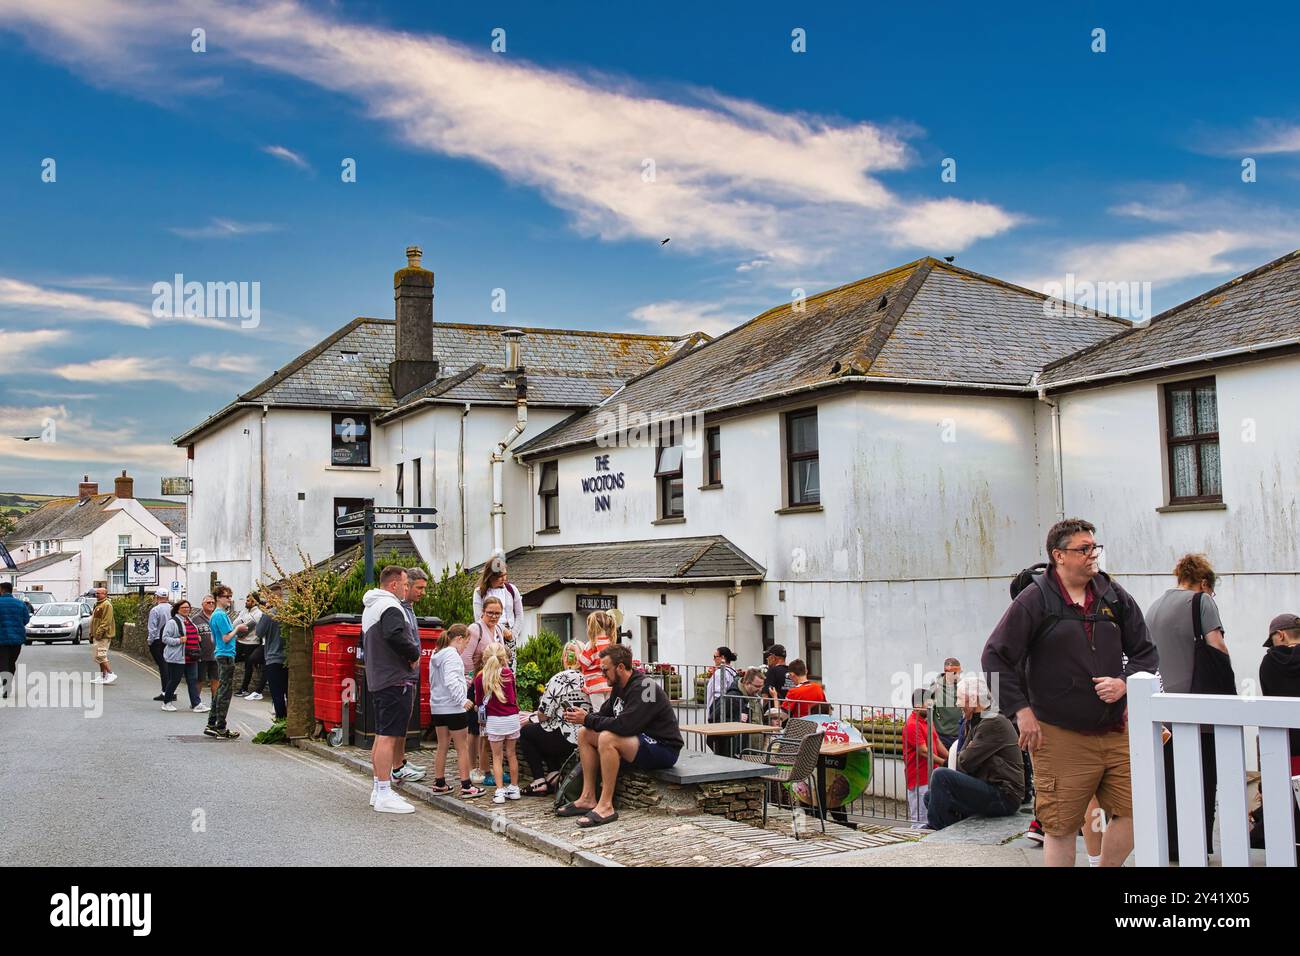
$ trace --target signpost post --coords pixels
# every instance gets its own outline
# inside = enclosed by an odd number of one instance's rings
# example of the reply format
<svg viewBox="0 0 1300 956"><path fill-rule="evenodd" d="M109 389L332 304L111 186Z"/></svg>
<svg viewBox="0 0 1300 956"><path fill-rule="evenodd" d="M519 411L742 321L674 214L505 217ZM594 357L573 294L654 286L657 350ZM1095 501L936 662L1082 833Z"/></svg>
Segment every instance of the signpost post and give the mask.
<svg viewBox="0 0 1300 956"><path fill-rule="evenodd" d="M437 514L437 508L411 507L371 507L336 517L336 537L362 537L364 541L364 568L366 586L373 586L375 582L374 557L374 531L436 529L439 525L431 521L375 521L375 515L418 516L431 516Z"/></svg>

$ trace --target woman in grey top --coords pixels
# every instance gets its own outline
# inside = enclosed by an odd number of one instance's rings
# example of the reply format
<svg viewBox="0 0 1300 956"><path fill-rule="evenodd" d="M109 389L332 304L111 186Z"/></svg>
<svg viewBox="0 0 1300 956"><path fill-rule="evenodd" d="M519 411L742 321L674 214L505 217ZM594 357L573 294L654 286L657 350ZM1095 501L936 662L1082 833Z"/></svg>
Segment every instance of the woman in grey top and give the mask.
<svg viewBox="0 0 1300 956"><path fill-rule="evenodd" d="M1195 659L1195 637L1193 601L1200 594L1202 631L1208 644L1226 654L1225 631L1214 597L1216 575L1206 556L1201 554L1185 554L1173 568L1178 585L1160 596L1145 612L1146 624L1158 651L1159 673L1164 691L1168 693L1190 693ZM1202 756L1202 774L1207 848L1211 848L1217 784L1217 772L1213 726L1203 726L1200 737ZM1168 807L1177 804L1174 780L1173 739L1164 744L1165 775ZM1168 814L1170 861L1178 859L1176 814Z"/></svg>
<svg viewBox="0 0 1300 956"><path fill-rule="evenodd" d="M197 663L187 663L186 644L197 645L199 638L197 628L189 619L191 608L190 602L182 599L171 606L171 614L163 628L160 639L163 646L163 655L167 673L167 681L164 693L163 711L177 711L173 703L176 698L175 692L182 678L186 681L192 711L203 712L209 708L202 706L199 692Z"/></svg>

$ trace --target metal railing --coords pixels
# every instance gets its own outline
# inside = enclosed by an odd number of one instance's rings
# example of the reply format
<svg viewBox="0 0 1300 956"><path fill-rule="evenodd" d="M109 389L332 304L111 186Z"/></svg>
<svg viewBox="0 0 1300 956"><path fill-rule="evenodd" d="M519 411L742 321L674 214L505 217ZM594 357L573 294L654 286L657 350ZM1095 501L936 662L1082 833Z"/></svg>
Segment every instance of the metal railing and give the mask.
<svg viewBox="0 0 1300 956"><path fill-rule="evenodd" d="M1218 786L1218 814L1221 862L1225 866L1249 866L1251 861L1244 737L1246 727L1258 728L1260 785L1263 808L1266 866L1296 867L1297 859L1295 819L1300 798L1300 777L1292 778L1289 731L1300 730L1300 698L1254 697L1159 693L1156 675L1140 673L1128 679L1129 741L1133 798L1136 862L1140 866L1169 866L1163 724L1171 724L1179 865L1183 867L1207 867L1209 854L1204 823L1205 801L1202 784L1201 726L1212 727Z"/></svg>
<svg viewBox="0 0 1300 956"><path fill-rule="evenodd" d="M920 825L921 819L915 811L909 814L908 793L903 747L903 732L912 708L836 702L788 701L786 715L824 714L839 722L856 727L870 747L869 755L855 760L870 760L870 775L866 785L854 799L829 809L827 818L846 825L865 824L897 826ZM640 663L647 675L665 687L681 725L712 723L706 708L706 689L712 666ZM711 745L699 733L684 733L686 748L735 756L743 749L763 749L763 734L714 739ZM718 720L735 720L743 713L747 721L760 717L767 723L772 703L760 701L755 712L755 698L724 695ZM812 806L798 803L788 788L781 787L774 805L792 811L797 807L811 813ZM833 778L843 770L831 759L827 771L827 787L832 805L836 803L837 784ZM931 748L924 761L927 781L936 766L942 766ZM928 724L934 737L933 713L928 714ZM845 778L851 790L856 788Z"/></svg>

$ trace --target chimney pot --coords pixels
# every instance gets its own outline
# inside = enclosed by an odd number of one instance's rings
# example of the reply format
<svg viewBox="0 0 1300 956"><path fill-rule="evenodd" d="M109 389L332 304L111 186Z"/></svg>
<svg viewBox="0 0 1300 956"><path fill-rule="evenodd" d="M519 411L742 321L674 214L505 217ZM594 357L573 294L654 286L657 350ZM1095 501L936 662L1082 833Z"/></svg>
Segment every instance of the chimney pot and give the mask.
<svg viewBox="0 0 1300 956"><path fill-rule="evenodd" d="M500 333L505 342L505 362L504 367L507 372L514 372L519 370L521 363L521 341L525 334L522 330L515 329L509 329Z"/></svg>
<svg viewBox="0 0 1300 956"><path fill-rule="evenodd" d="M417 245L413 245L406 248L406 253L409 268L421 268L422 248Z"/></svg>

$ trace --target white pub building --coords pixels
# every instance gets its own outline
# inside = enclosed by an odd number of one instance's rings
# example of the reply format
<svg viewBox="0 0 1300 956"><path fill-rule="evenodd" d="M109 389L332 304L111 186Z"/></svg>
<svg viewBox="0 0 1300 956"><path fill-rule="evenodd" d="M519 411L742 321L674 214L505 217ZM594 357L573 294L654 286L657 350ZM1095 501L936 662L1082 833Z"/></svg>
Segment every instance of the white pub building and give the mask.
<svg viewBox="0 0 1300 956"><path fill-rule="evenodd" d="M268 550L292 570L299 545L316 560L355 545L333 537L333 517L366 503L436 506L440 526L379 544L416 549L432 567L477 565L502 550L527 608L527 632L577 633L589 608L617 606L639 659L704 664L725 643L752 665L772 642L805 659L835 701L899 706L913 683L954 655L970 668L1007 603L1010 578L1044 556L1046 530L1062 514L1093 520L1106 550L1103 565L1145 605L1173 584L1171 568L1185 551L1205 551L1220 574L1218 598L1239 679L1254 677L1268 619L1300 604L1300 253L1289 254L1137 327L929 257L769 311L715 339L459 325L432 321L433 277L414 250L395 278L396 320L357 319L183 436L192 467L191 560L240 592L270 573Z"/></svg>

